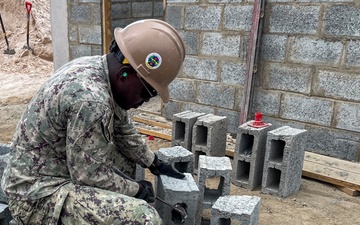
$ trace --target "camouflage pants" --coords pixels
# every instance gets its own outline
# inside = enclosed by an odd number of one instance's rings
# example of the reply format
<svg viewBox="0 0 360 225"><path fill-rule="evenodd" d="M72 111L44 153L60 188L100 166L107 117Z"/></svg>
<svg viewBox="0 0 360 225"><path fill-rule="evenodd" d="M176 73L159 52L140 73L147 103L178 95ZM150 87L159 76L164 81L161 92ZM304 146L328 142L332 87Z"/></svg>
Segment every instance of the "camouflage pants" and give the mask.
<svg viewBox="0 0 360 225"><path fill-rule="evenodd" d="M142 200L105 190L92 187L69 184L63 187L53 195L34 202L26 201L9 201L10 209L14 218L18 224L23 224L36 225L34 224L58 225L62 224L67 225L90 225L88 224L98 225L161 225L162 223L160 216L154 208ZM59 196L67 196L62 200ZM62 205L61 201L64 201Z"/></svg>

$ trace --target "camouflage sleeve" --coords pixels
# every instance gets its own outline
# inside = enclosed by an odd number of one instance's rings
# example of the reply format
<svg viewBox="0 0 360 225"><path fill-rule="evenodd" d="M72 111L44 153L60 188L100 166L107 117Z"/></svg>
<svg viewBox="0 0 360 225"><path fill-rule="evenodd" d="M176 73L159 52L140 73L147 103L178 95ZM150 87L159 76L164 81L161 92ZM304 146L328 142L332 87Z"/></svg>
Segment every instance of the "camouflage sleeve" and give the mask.
<svg viewBox="0 0 360 225"><path fill-rule="evenodd" d="M93 102L84 102L74 104L68 114L67 137L66 149L67 155L67 162L71 177L74 183L79 184L93 186L108 190L114 191L120 193L130 196L134 196L137 192L139 187L137 183L123 178L116 174L112 168L112 160L109 158L111 150L114 146L111 138L113 129L112 125L113 117L112 110L105 105Z"/></svg>
<svg viewBox="0 0 360 225"><path fill-rule="evenodd" d="M117 108L116 111L114 121L114 142L118 150L125 156L145 168L149 167L153 162L155 156L153 152L150 150L141 136L138 132L128 115L127 111Z"/></svg>

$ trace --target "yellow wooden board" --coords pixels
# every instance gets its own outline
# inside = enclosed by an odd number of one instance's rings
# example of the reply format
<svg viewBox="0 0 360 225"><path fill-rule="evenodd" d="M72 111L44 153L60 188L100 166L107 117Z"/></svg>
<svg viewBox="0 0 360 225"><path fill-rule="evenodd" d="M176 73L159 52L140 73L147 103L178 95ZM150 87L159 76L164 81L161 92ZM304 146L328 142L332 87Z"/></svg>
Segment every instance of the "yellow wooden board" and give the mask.
<svg viewBox="0 0 360 225"><path fill-rule="evenodd" d="M309 152L305 153L302 175L308 177L319 180L336 185L343 187L347 187L355 190L360 191L360 164L334 158L313 153Z"/></svg>

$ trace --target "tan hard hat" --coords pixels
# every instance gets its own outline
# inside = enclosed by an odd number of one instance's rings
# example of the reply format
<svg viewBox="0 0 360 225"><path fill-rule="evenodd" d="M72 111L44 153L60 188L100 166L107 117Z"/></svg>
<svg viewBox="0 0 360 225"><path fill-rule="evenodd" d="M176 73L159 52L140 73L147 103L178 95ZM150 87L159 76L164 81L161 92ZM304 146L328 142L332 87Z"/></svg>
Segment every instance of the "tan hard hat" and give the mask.
<svg viewBox="0 0 360 225"><path fill-rule="evenodd" d="M122 53L139 75L156 90L164 102L169 102L169 93L168 86L175 78L179 72L185 57L185 49L183 41L176 30L169 24L161 20L153 19L145 19L130 24L123 29L119 28L115 28L114 33L115 39Z"/></svg>

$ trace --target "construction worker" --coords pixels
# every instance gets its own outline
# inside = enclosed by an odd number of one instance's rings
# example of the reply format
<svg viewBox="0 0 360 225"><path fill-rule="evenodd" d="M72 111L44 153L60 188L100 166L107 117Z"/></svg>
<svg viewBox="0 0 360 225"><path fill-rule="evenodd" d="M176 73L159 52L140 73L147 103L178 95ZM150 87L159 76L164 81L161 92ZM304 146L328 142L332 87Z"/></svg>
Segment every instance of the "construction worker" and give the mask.
<svg viewBox="0 0 360 225"><path fill-rule="evenodd" d="M152 183L144 180L136 182L132 179L127 179L121 173L134 179L136 163L149 170L155 175L165 175L184 179L184 175L158 159L156 155L148 148L128 116L126 110L138 107L158 94L164 102L168 102L169 98L168 86L178 74L184 59L184 45L177 31L167 23L160 20L150 19L135 22L122 29L118 28L114 30L115 41L113 41L109 54L102 56L81 57L66 64L60 68L47 80L29 103L15 131L12 142L9 161L4 173L1 184L4 192L8 198L8 203L11 214L18 224L97 224L161 224L161 218L154 208L148 204L155 200Z"/></svg>

